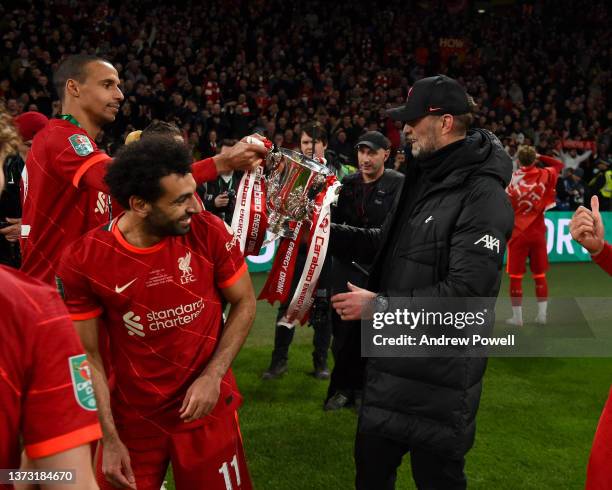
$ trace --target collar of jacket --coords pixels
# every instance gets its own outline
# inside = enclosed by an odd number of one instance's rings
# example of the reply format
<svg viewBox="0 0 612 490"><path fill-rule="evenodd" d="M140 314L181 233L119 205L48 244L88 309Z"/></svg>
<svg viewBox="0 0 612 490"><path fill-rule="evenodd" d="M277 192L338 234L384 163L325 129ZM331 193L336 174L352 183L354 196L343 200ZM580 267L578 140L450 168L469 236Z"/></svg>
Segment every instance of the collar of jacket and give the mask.
<svg viewBox="0 0 612 490"><path fill-rule="evenodd" d="M464 145L466 140L465 137L444 147L436 151L429 158L417 162L425 178L431 182L442 181L451 169L447 168L450 161L449 156Z"/></svg>
<svg viewBox="0 0 612 490"><path fill-rule="evenodd" d="M496 178L504 188L510 183L512 172L512 162L496 136L488 131L480 129L468 131L466 138L439 150L431 158L437 157L438 165L430 172L425 172L424 178L427 182L426 190L422 197L443 189L453 188L464 184L466 180L476 174L481 175L486 175Z"/></svg>

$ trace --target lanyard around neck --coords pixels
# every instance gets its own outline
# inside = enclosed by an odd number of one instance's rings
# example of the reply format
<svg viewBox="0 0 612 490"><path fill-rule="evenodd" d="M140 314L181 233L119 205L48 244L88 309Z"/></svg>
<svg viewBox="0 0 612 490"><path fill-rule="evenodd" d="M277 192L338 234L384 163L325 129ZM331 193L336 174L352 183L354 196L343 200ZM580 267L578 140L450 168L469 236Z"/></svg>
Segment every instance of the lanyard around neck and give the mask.
<svg viewBox="0 0 612 490"><path fill-rule="evenodd" d="M81 126L79 123L72 115L68 114L60 114L56 116L56 118L61 119L67 121L80 128Z"/></svg>

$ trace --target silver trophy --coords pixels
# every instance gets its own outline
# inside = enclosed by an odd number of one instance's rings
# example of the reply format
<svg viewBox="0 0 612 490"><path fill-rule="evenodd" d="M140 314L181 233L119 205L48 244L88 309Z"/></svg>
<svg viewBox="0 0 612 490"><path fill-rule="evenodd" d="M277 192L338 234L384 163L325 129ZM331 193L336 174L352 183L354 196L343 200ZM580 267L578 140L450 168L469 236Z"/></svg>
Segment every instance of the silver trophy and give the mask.
<svg viewBox="0 0 612 490"><path fill-rule="evenodd" d="M295 235L295 222L307 223L314 210L316 197L323 188L327 177L333 174L326 166L298 152L283 148L274 147L269 153L266 160L267 178L266 176L268 219L268 230L274 235L274 239L281 237L293 239Z"/></svg>

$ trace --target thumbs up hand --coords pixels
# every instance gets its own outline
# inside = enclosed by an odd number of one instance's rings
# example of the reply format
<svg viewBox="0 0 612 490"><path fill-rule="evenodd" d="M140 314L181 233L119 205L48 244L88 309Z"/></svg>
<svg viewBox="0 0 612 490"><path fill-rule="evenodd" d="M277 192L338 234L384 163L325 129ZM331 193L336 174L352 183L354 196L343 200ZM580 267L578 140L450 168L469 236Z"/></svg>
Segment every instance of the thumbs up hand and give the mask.
<svg viewBox="0 0 612 490"><path fill-rule="evenodd" d="M581 205L572 218L570 224L570 232L573 238L593 255L600 253L604 246L604 236L605 232L603 222L599 208L598 196L593 196L591 200L591 211Z"/></svg>

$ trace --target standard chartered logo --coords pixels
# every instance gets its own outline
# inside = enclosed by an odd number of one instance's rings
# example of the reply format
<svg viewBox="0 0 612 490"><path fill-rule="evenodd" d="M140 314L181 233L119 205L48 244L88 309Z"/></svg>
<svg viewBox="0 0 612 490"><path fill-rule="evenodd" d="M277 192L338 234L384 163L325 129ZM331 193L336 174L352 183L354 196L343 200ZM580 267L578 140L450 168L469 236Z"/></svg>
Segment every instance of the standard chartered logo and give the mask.
<svg viewBox="0 0 612 490"><path fill-rule="evenodd" d="M200 314L203 308L203 300L201 299L192 303L178 305L178 306L162 310L151 311L146 314L146 325L148 330L153 332L175 327L186 326L193 322ZM141 323L141 317L137 315L132 311L128 311L122 318L130 336L136 335L141 337L145 337L145 326Z"/></svg>
<svg viewBox="0 0 612 490"><path fill-rule="evenodd" d="M127 329L130 336L137 335L141 337L145 336L143 324L139 323L140 319L140 316L136 315L132 311L128 311L123 317L124 324Z"/></svg>
<svg viewBox="0 0 612 490"><path fill-rule="evenodd" d="M182 304L177 307L154 311L147 313L147 318L149 330L156 331L174 327L188 325L199 316L203 308L203 301L201 299L195 302L186 304Z"/></svg>

